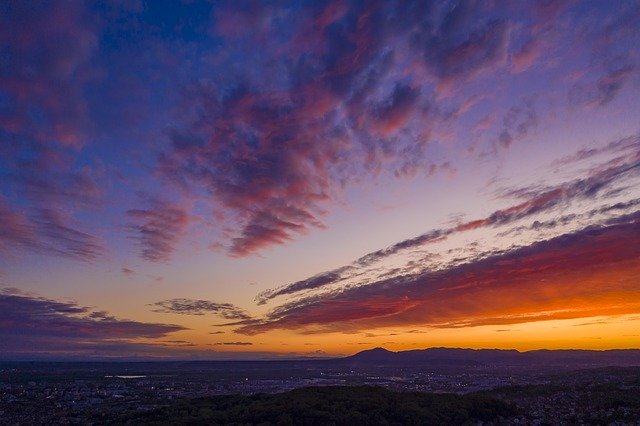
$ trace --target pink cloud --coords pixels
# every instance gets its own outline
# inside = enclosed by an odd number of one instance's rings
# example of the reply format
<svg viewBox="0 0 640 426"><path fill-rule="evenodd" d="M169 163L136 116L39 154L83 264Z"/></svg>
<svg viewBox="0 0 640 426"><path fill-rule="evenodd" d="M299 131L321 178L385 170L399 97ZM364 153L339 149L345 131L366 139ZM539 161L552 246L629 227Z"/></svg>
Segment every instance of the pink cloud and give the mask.
<svg viewBox="0 0 640 426"><path fill-rule="evenodd" d="M542 53L543 45L538 39L531 39L524 44L521 49L513 54L511 60L512 68L515 73L520 73L532 66Z"/></svg>
<svg viewBox="0 0 640 426"><path fill-rule="evenodd" d="M275 329L296 329L305 331L358 330L386 326L411 326L454 327L507 324L554 319L635 313L640 312L640 295L636 284L640 276L640 246L634 243L640 238L640 215L637 213L609 221L601 226L589 228L483 259L473 261L441 271L404 275L360 286L299 300L276 308L261 322L241 325L237 332L251 335Z"/></svg>

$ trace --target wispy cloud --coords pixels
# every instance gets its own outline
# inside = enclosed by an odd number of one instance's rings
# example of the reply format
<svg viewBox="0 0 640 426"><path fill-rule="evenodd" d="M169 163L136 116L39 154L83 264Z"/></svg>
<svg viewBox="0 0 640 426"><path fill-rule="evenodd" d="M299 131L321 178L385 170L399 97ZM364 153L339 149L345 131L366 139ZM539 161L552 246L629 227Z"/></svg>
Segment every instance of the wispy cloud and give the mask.
<svg viewBox="0 0 640 426"><path fill-rule="evenodd" d="M11 220L5 223L0 238L17 244L21 250L32 250L42 254L67 257L85 261L94 259L104 251L96 238L88 233L75 214L77 210L94 208L103 190L97 182L100 174L87 163L76 162L75 157L86 144L89 116L84 90L96 70L91 60L98 49L98 24L89 18L89 12L85 4L48 4L28 5L14 1L3 4L0 20L0 36L3 41L3 70L0 74L1 109L0 116L0 178L5 184L0 190L5 197L1 201L4 216L11 215ZM50 25L53 19L59 25Z"/></svg>
<svg viewBox="0 0 640 426"><path fill-rule="evenodd" d="M154 199L149 201L149 207L145 209L132 209L127 211L128 216L137 224L129 225L129 229L141 247L141 257L147 261L156 262L168 261L171 257L180 238L189 222L189 215L185 208L168 201Z"/></svg>
<svg viewBox="0 0 640 426"><path fill-rule="evenodd" d="M640 307L640 296L636 284L640 278L640 247L635 243L640 237L640 213L635 213L609 220L599 226L594 226L524 247L517 248L438 271L402 275L361 286L343 289L301 299L276 308L260 323L241 326L236 332L254 334L280 328L304 330L308 332L367 329L384 326L405 326L418 325L441 328L509 324L552 319L574 318L637 312Z"/></svg>
<svg viewBox="0 0 640 426"><path fill-rule="evenodd" d="M152 312L165 313L169 313L185 315L204 315L209 314L216 315L229 320L247 320L252 317L243 310L229 303L218 303L206 300L195 300L191 299L177 298L157 302L149 305L156 308Z"/></svg>
<svg viewBox="0 0 640 426"><path fill-rule="evenodd" d="M34 215L29 217L14 210L0 197L0 253L6 256L14 255L17 250L27 250L43 254L71 258L84 261L91 261L101 254L103 249L98 239L91 235L72 228L67 224L68 220L55 211L46 209L39 210Z"/></svg>
<svg viewBox="0 0 640 426"><path fill-rule="evenodd" d="M612 142L605 148L601 148L599 152L625 151L626 155L592 168L587 176L552 186L539 186L514 188L502 191L501 196L507 198L516 198L524 200L507 208L498 210L483 218L459 223L455 226L431 230L415 237L398 242L386 248L371 252L361 257L350 264L259 294L256 299L261 305L277 297L317 289L344 281L357 275L364 268L397 254L439 242L455 234L484 228L506 226L530 217L562 207L566 207L577 201L591 199L601 195L608 189L640 173L640 151L638 151L638 135ZM587 213L591 216L609 211L619 210L623 213L636 205L632 200L598 208ZM560 224L559 218L548 222L535 222L532 227L546 227L554 228ZM564 163L576 158L583 158L596 152L589 154L581 150L577 155L563 159ZM565 216L567 223L575 219L576 215Z"/></svg>
<svg viewBox="0 0 640 426"><path fill-rule="evenodd" d="M237 341L239 342L221 342L209 344L209 345L214 346L250 346L254 344L251 342L243 342Z"/></svg>

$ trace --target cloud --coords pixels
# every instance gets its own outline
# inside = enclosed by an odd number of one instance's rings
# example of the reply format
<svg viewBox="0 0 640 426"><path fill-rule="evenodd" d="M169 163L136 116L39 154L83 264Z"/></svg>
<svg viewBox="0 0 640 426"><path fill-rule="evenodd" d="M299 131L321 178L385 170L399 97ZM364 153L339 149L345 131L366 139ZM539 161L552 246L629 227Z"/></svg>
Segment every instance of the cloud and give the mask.
<svg viewBox="0 0 640 426"><path fill-rule="evenodd" d="M397 254L441 241L455 234L483 228L509 225L526 218L569 205L580 200L593 199L615 184L622 182L632 176L637 176L640 171L640 151L635 151L637 141L636 137L620 139L609 144L607 148L602 148L602 152L610 152L629 148L632 152L625 157L593 167L587 176L552 186L521 187L503 191L500 197L521 199L522 201L509 207L498 210L483 218L460 223L452 227L436 229L369 253L347 265L315 275L309 278L285 285L278 288L260 293L256 299L260 305L276 297L317 289L344 281L355 276L364 268ZM630 201L625 203L618 203L591 211L589 215L593 216L615 210L623 211L634 207L635 203ZM531 228L549 227L554 228L559 224L559 220L551 222L535 222ZM576 218L576 215L564 218L567 223ZM573 156L562 161L569 161Z"/></svg>
<svg viewBox="0 0 640 426"><path fill-rule="evenodd" d="M83 229L87 227L77 220L76 212L80 210L90 210L100 206L100 198L103 192L97 182L102 173L91 167L76 165L70 156L71 148L61 148L52 143L33 140L25 136L14 136L0 145L0 177L5 184L1 189L0 204L6 219L4 232L0 239L12 239L21 250L32 251L42 254L67 257L85 261L95 259L103 252L103 248L97 238ZM7 134L0 133L0 139ZM8 229L13 226L13 231Z"/></svg>
<svg viewBox="0 0 640 426"><path fill-rule="evenodd" d="M137 338L155 339L164 337L171 333L187 329L182 326L170 324L150 323L117 319L103 311L95 311L72 302L61 302L26 293L5 289L0 292L0 337L3 343L2 357L10 357L16 354L22 354L30 357L42 355L53 356L59 355L96 356L128 355L144 351L144 346L133 342Z"/></svg>
<svg viewBox="0 0 640 426"><path fill-rule="evenodd" d="M326 213L341 202L345 189L384 174L404 179L450 169L436 166L456 159L443 157L436 131L467 112L470 86L492 84L503 71L519 72L518 79L535 64L552 56L546 49L567 50L567 31L574 31L594 9L577 4L568 15L564 3L504 7L491 3L456 1L430 3L421 1L363 2L337 1L275 4L233 3L178 7L175 20L160 22L161 11L114 5L106 7L82 3L30 4L8 1L0 18L3 65L0 77L0 170L7 183L1 189L12 209L28 218L43 210L55 212L67 229L88 233L79 220L107 192L98 168L89 166L93 157L115 162L123 159L102 155L114 139L165 137L150 150L140 149L141 163L157 165L155 172L171 190L187 190L216 217L219 233L210 246L223 245L230 256L243 257L289 242L323 226ZM636 38L637 5L607 14L594 28L598 49L607 50L606 61L611 64L578 85L572 96L578 104L605 104L623 89L636 69L632 56L619 51ZM127 219L137 222L128 229L141 247L142 257L153 262L169 260L185 228L184 224L163 233L151 223L161 221L158 206L142 206L131 210ZM493 137L504 146L531 133L537 124L537 112L516 100ZM137 174L126 164L115 167L134 183ZM147 108L154 112L152 119L136 112ZM533 87L523 83L517 96ZM143 100L131 103L132 93ZM189 218L189 207L179 213ZM564 40L559 47L550 42Z"/></svg>
<svg viewBox="0 0 640 426"><path fill-rule="evenodd" d="M440 75L449 79L458 76L471 76L483 69L493 67L497 64L503 64L506 58L506 50L508 46L509 34L509 25L505 22L498 20L492 20L474 29L470 34L467 39L458 44L452 45L451 41L455 39L449 31L442 31L439 39L428 42L424 52L426 63L431 64L437 64L437 70ZM457 10L465 8L460 4L454 8L452 14ZM445 24L441 29L450 29ZM445 21L452 16L451 14L445 17Z"/></svg>
<svg viewBox="0 0 640 426"><path fill-rule="evenodd" d="M636 152L640 152L640 135L634 135L616 140L615 140L603 146L588 148L584 148L572 155L566 156L553 162L554 165L559 166L564 166L578 162L588 160L604 154L621 154L628 153L632 155Z"/></svg>
<svg viewBox="0 0 640 426"><path fill-rule="evenodd" d="M193 347L197 346L193 343L187 341L181 340L165 340L158 342L150 343L151 345L169 347Z"/></svg>
<svg viewBox="0 0 640 426"><path fill-rule="evenodd" d="M11 209L4 199L0 198L0 242L3 253L12 246L34 247L37 246L37 239L32 225L24 215Z"/></svg>
<svg viewBox="0 0 640 426"><path fill-rule="evenodd" d="M141 249L141 257L147 261L156 262L168 261L171 257L180 238L184 233L189 221L189 215L185 208L171 202L155 199L151 199L147 209L131 209L127 211L127 216L137 223L129 226L129 230L137 241Z"/></svg>
<svg viewBox="0 0 640 426"><path fill-rule="evenodd" d="M608 69L604 74L594 81L586 83L577 83L569 90L569 101L573 104L580 105L599 106L603 106L611 102L622 88L624 83L632 74L636 65L623 61Z"/></svg>
<svg viewBox="0 0 640 426"><path fill-rule="evenodd" d="M87 18L87 11L83 3L64 4L27 4L17 1L4 2L0 22L0 37L3 41L3 68L0 74L0 88L9 106L10 113L0 115L0 129L23 140L33 140L41 143L54 141L65 146L78 146L83 144L83 130L87 123L86 104L83 94L83 86L88 82L91 75L90 61L98 46L98 40L95 22ZM36 109L39 114L33 114Z"/></svg>
<svg viewBox="0 0 640 426"><path fill-rule="evenodd" d="M2 202L22 218L20 250L32 250L40 254L68 257L83 260L93 260L103 251L94 236L88 234L74 216L77 209L94 209L103 190L97 185L98 172L86 163L76 162L74 158L86 144L91 125L85 94L86 87L98 73L92 61L98 49L98 26L83 3L29 5L14 1L3 3L0 19L3 65L0 75L0 177L5 184L0 190L6 198ZM5 237L10 234L17 236L16 229L4 232Z"/></svg>
<svg viewBox="0 0 640 426"><path fill-rule="evenodd" d="M278 289L265 291L258 296L257 300L259 304L263 304L268 300L280 296L318 288L329 284L333 284L340 281L344 278L344 273L354 269L348 265L331 271L321 273L312 277L290 284Z"/></svg>
<svg viewBox="0 0 640 426"><path fill-rule="evenodd" d="M539 39L530 39L522 45L522 47L516 52L515 52L511 58L513 72L518 73L525 71L534 64L538 57L542 55L543 51L542 50L544 46Z"/></svg>
<svg viewBox="0 0 640 426"><path fill-rule="evenodd" d="M16 250L27 250L48 255L70 258L83 261L91 261L101 254L103 250L101 245L97 239L91 235L72 228L67 225L68 220L55 211L47 209L42 209L36 212L33 216L29 217L14 210L0 196L0 253L6 256L13 256Z"/></svg>
<svg viewBox="0 0 640 426"><path fill-rule="evenodd" d="M165 132L171 144L159 158L158 171L168 182L196 195L208 194L213 205L230 213L224 224L228 231L223 237L229 256L244 257L287 242L323 226L324 213L339 201L346 187L384 172L403 178L440 169L427 153L430 130L446 116L434 104L438 88L459 86L480 77L486 71L505 67L511 24L499 16L501 11L462 1L436 7L423 2L371 3L329 2L286 9L269 5L247 4L242 7L223 5L215 10L215 32L226 44L225 52L210 59L217 64L210 78L202 78L185 85L179 116ZM240 66L235 57L245 58ZM527 126L519 121L515 128ZM246 55L247 50L261 54Z"/></svg>
<svg viewBox="0 0 640 426"><path fill-rule="evenodd" d="M260 323L241 326L236 332L252 335L275 329L297 329L311 332L352 329L359 330L385 326L408 326L415 325L448 328L488 325L511 324L534 321L634 313L640 312L640 294L636 285L640 276L640 246L634 243L640 238L640 211L577 231L441 270L399 276L385 280L302 299L276 308Z"/></svg>
<svg viewBox="0 0 640 426"><path fill-rule="evenodd" d="M99 235L110 205L122 203L133 192L162 184L165 199L194 199L199 215L216 222L208 246L224 248L231 257L249 256L323 228L327 212L343 203L346 190L380 177L406 179L455 170L459 152L443 152L442 127L463 129L478 87L493 87L504 76L521 79L501 122L494 111L487 111L477 128L491 128L494 145L507 146L530 135L540 120L529 95L538 88L524 74L572 49L566 36L593 13L589 6L575 5L570 15L564 2L504 7L496 3L461 1L435 2L413 1L359 2L333 1L315 2L190 4L173 10L174 17L165 23L162 10L115 5L101 6L81 2L29 5L14 1L5 2L0 19L3 64L0 79L0 176L6 184L0 189L12 211L23 216L26 227L40 211L53 212L68 230ZM633 55L620 51L635 38L636 6L609 14L597 23L592 36L609 64L578 83L569 96L577 104L606 104L623 89L636 69ZM139 246L143 260L163 263L171 258L191 219L192 207L177 206L165 201L146 201L127 212L128 230ZM112 194L107 182L114 174L127 183L124 198ZM123 146L136 139L139 157L134 169ZM47 253L70 252L63 237L58 244L49 240ZM98 232L79 221L89 216Z"/></svg>
<svg viewBox="0 0 640 426"><path fill-rule="evenodd" d="M498 137L498 142L503 148L507 148L511 146L513 142L521 139L527 136L538 124L538 117L532 100L526 100L522 106L515 106L510 108L503 117L502 122L502 128Z"/></svg>
<svg viewBox="0 0 640 426"><path fill-rule="evenodd" d="M229 303L218 303L206 300L196 300L180 298L178 299L171 299L157 302L150 305L156 307L152 312L165 313L169 313L187 315L201 315L210 314L217 315L225 319L232 320L248 320L252 317L241 309Z"/></svg>
<svg viewBox="0 0 640 426"><path fill-rule="evenodd" d="M4 231L0 232L0 240L11 241L22 249L48 255L67 257L85 261L92 261L105 251L97 237L83 230L84 226L76 219L74 214L77 209L90 209L98 205L101 192L95 180L93 171L88 168L77 170L67 170L66 166L56 171L47 160L25 161L20 160L20 156L46 156L46 152L38 149L33 152L27 150L14 157L16 170L12 172L0 172L0 177L10 184L11 191L17 196L6 197L0 196L0 214L5 218L3 225ZM27 199L18 201L20 196Z"/></svg>
<svg viewBox="0 0 640 426"><path fill-rule="evenodd" d="M101 253L102 249L94 236L71 228L66 225L63 219L56 211L48 210L41 210L34 219L34 223L39 233L44 239L52 242L51 246L43 246L44 251L78 259L89 261L95 258Z"/></svg>
<svg viewBox="0 0 640 426"><path fill-rule="evenodd" d="M213 343L208 345L215 346L250 346L254 344L251 342L219 342L217 343Z"/></svg>
<svg viewBox="0 0 640 426"><path fill-rule="evenodd" d="M585 34L589 39L592 51L592 58L588 67L583 70L588 75L597 78L584 79L575 83L568 91L568 101L575 106L602 107L611 102L620 92L624 86L637 72L637 55L635 51L627 47L628 43L637 45L638 41L637 25L640 14L640 7L632 2L619 7L615 13L606 20L606 25L590 28Z"/></svg>

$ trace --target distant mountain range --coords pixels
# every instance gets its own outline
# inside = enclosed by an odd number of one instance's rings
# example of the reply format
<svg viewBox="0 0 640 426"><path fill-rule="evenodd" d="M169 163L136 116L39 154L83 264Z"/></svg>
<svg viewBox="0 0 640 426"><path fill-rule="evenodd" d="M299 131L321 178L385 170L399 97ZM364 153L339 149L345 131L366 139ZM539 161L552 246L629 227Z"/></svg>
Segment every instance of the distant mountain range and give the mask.
<svg viewBox="0 0 640 426"><path fill-rule="evenodd" d="M363 351L351 356L334 360L342 363L356 365L420 365L443 366L493 366L502 365L525 366L530 365L540 366L544 365L581 366L640 366L640 350L636 349L608 350L599 351L595 350L537 350L522 352L515 350L443 348L434 348L393 352L383 348L376 348Z"/></svg>

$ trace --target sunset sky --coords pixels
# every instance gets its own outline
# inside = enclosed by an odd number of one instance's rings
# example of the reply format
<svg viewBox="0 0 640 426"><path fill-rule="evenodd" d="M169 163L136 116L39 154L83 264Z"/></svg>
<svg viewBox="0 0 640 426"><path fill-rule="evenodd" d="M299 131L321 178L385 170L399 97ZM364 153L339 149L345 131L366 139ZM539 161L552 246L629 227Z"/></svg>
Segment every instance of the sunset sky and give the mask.
<svg viewBox="0 0 640 426"><path fill-rule="evenodd" d="M640 1L272 1L0 1L0 359L139 358L240 359L350 354L378 346L399 350L439 346L481 348L640 348Z"/></svg>

